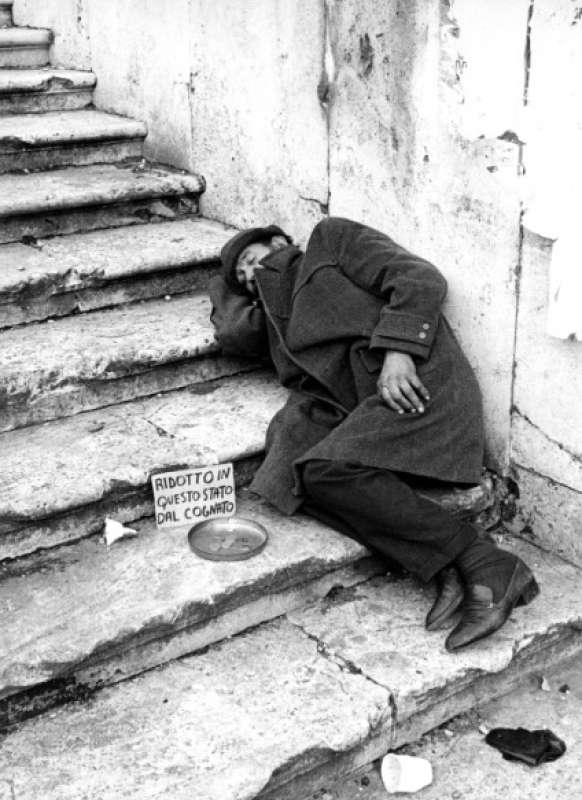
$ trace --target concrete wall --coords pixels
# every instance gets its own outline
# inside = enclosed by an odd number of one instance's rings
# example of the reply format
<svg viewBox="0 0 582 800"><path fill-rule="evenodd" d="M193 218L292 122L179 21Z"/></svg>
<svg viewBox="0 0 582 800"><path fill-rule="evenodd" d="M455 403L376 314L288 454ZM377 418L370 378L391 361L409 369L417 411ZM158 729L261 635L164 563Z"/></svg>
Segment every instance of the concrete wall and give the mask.
<svg viewBox="0 0 582 800"><path fill-rule="evenodd" d="M513 329L516 306L516 269L519 258L519 214L518 170L520 154L518 145L501 137L512 125L523 94L523 51L527 21L528 0L513 0L509 14L505 0L487 3L459 2L452 9L434 0L390 0L379 5L375 0L347 0L330 5L333 49L336 75L332 93L330 165L331 212L353 216L384 229L403 244L434 261L448 277L450 289L446 310L475 368L483 390L488 434L489 464L503 470L507 466L513 358ZM504 42L491 64L491 38L500 34Z"/></svg>
<svg viewBox="0 0 582 800"><path fill-rule="evenodd" d="M148 155L204 174L209 184L202 212L240 226L271 221L284 225L303 243L314 223L326 213L342 214L376 225L441 267L451 285L446 310L478 374L484 394L489 464L504 472L512 465L522 487L522 514L542 542L582 559L577 533L581 491L580 344L552 339L546 334L547 294L551 271L551 241L541 236L553 210L564 209L562 184L551 183L554 174L569 175L581 132L582 9L570 0L377 0L150 0L14 0L17 22L55 27L54 61L64 66L92 66L98 76L97 104L149 123Z"/></svg>
<svg viewBox="0 0 582 800"><path fill-rule="evenodd" d="M582 342L551 337L547 331L550 292L557 249L552 240L570 238L575 242L571 261L566 267L582 275L582 249L580 245L580 208L582 200L582 85L582 6L567 0L535 0L531 22L531 67L529 83L524 155L527 178L527 194L516 345L512 448L512 459L520 489L523 519L539 542L551 549L560 551L580 564L582 557ZM567 306L576 305L579 324L582 320L582 299L580 295Z"/></svg>
<svg viewBox="0 0 582 800"><path fill-rule="evenodd" d="M54 41L51 56L52 63L58 66L91 69L91 59L90 36L88 22L88 9L90 0L15 0L13 7L14 21L16 25L51 28L54 33ZM111 2L109 14L114 6Z"/></svg>

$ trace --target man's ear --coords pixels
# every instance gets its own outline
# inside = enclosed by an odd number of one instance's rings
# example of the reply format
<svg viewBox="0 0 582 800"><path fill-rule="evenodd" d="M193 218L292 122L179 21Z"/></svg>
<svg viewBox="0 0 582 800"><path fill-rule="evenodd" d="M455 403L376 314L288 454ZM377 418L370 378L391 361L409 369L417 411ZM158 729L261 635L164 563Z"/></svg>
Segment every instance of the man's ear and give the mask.
<svg viewBox="0 0 582 800"><path fill-rule="evenodd" d="M274 251L279 250L287 246L289 243L285 237L281 235L276 235L271 238L270 242L270 246Z"/></svg>

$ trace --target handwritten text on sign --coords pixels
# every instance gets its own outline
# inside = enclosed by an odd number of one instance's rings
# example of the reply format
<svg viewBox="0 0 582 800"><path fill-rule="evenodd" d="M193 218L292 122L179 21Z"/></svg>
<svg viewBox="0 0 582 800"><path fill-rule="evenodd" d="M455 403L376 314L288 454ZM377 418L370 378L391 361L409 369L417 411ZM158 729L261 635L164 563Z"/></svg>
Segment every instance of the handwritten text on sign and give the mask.
<svg viewBox="0 0 582 800"><path fill-rule="evenodd" d="M227 517L236 513L234 474L232 462L198 468L189 468L166 472L152 476L156 521L157 527L161 529L182 526L217 517Z"/></svg>

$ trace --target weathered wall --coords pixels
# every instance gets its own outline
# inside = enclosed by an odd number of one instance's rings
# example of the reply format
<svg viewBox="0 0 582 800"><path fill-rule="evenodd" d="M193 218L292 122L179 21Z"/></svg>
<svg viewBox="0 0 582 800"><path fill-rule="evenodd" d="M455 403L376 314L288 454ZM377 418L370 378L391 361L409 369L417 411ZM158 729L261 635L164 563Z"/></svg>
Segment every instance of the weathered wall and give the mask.
<svg viewBox="0 0 582 800"><path fill-rule="evenodd" d="M323 57L323 5L312 0L262 0L248 3L232 0L191 0L192 60L192 130L195 166L209 181L203 212L238 225L278 222L301 240L326 211L320 205L327 203L327 142L326 119L318 104L317 88Z"/></svg>
<svg viewBox="0 0 582 800"><path fill-rule="evenodd" d="M520 489L522 513L537 540L549 548L559 550L582 564L582 354L582 342L555 338L546 333L552 272L555 268L553 238L571 236L572 225L577 246L573 254L575 261L565 266L582 274L582 258L579 245L580 207L582 200L582 166L580 148L582 133L582 6L569 0L535 0L531 22L531 68L529 80L524 156L527 179L527 211L524 218L524 234L515 359L516 364L512 437L512 459ZM577 297L578 320L582 321L582 297Z"/></svg>
<svg viewBox="0 0 582 800"><path fill-rule="evenodd" d="M87 20L93 53L92 66L98 78L95 100L98 107L141 119L147 123L149 132L146 150L148 156L184 168L191 167L193 146L191 133L190 106L192 88L190 78L191 33L188 0L125 0L116 4L115 13L111 13L111 0L85 0L88 4Z"/></svg>
<svg viewBox="0 0 582 800"><path fill-rule="evenodd" d="M446 310L477 372L484 394L490 463L502 469L507 465L513 359L513 328L515 316L515 285L519 251L518 145L499 137L512 127L523 93L524 74L523 55L527 23L528 0L513 0L509 14L505 0L482 4L468 0L450 5L433 0L391 0L380 5L372 0L346 0L330 5L336 75L331 104L331 212L369 221L441 267L449 280L450 290ZM496 49L496 60L491 63L491 38L502 36L502 46Z"/></svg>
<svg viewBox="0 0 582 800"><path fill-rule="evenodd" d="M13 13L15 24L24 26L52 28L54 35L54 41L51 54L51 62L57 66L91 69L91 58L90 39L88 27L88 4L91 0L14 0ZM109 5L108 14L113 14L113 4Z"/></svg>

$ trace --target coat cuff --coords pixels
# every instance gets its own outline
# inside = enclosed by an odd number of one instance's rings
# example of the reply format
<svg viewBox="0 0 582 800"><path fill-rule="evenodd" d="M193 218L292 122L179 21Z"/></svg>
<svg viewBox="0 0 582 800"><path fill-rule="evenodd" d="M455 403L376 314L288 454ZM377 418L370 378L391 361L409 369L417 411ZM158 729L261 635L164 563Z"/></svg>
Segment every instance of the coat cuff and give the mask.
<svg viewBox="0 0 582 800"><path fill-rule="evenodd" d="M370 342L370 348L393 349L419 356L428 359L437 328L437 320L433 318L386 309L381 312L380 319L372 334Z"/></svg>

